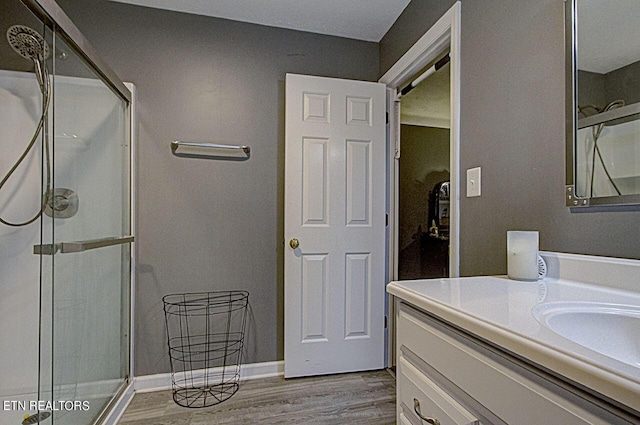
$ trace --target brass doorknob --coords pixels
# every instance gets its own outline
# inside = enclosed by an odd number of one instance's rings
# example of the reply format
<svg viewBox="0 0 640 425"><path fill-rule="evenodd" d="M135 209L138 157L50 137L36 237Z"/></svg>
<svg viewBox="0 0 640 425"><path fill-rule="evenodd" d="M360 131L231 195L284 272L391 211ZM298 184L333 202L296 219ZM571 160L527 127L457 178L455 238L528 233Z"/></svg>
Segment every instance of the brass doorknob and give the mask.
<svg viewBox="0 0 640 425"><path fill-rule="evenodd" d="M295 238L292 238L289 243L290 247L295 250L296 249L299 247L299 240Z"/></svg>

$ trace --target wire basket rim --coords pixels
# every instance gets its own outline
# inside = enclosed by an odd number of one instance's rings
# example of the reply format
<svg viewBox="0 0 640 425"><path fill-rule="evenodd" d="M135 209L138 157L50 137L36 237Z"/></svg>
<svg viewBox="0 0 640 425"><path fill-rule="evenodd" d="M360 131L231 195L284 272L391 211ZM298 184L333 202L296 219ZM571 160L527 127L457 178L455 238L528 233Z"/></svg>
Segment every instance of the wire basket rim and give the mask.
<svg viewBox="0 0 640 425"><path fill-rule="evenodd" d="M249 292L242 290L227 290L223 291L212 291L204 292L182 293L174 293L165 295L162 299L165 306L196 306L201 305L205 306L215 304L223 304L241 302L247 301L249 296Z"/></svg>

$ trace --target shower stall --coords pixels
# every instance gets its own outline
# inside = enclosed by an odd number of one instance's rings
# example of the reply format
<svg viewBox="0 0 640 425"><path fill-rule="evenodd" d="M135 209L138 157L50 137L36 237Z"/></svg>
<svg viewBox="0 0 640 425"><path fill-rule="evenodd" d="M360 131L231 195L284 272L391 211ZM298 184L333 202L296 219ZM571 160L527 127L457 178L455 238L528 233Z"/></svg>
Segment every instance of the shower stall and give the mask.
<svg viewBox="0 0 640 425"><path fill-rule="evenodd" d="M109 422L109 413L125 391L130 391L131 362L130 358L133 219L132 212L132 86L126 86L101 62L85 39L53 0L2 0L0 19L0 198L0 385L0 425L45 424L84 425Z"/></svg>

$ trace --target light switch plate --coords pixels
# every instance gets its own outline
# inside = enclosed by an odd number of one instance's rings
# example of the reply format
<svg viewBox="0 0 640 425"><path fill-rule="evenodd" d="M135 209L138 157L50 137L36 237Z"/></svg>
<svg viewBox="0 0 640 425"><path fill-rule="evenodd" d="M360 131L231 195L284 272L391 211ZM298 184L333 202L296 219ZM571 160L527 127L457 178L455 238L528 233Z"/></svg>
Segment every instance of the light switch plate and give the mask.
<svg viewBox="0 0 640 425"><path fill-rule="evenodd" d="M481 196L481 170L480 166L475 168L469 169L467 171L467 197L476 197Z"/></svg>

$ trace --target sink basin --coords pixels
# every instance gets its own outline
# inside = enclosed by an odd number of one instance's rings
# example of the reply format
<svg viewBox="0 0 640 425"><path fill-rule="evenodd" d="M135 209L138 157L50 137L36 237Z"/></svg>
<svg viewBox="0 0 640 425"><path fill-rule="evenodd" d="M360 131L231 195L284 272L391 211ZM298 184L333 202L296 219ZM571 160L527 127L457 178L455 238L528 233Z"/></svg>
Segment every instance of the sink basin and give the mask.
<svg viewBox="0 0 640 425"><path fill-rule="evenodd" d="M543 325L561 336L590 349L636 367L640 367L640 306L601 303L581 302L550 302L539 304L532 309L533 316Z"/></svg>

